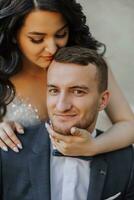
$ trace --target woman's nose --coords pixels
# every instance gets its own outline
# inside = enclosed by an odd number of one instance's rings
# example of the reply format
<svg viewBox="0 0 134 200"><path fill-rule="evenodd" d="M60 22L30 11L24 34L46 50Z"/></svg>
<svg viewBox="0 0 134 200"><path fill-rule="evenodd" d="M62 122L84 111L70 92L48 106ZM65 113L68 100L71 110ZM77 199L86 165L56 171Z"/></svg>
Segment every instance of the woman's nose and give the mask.
<svg viewBox="0 0 134 200"><path fill-rule="evenodd" d="M58 48L54 40L55 39L48 39L50 40L46 41L45 47L45 51L51 54L52 55L53 55L57 52Z"/></svg>

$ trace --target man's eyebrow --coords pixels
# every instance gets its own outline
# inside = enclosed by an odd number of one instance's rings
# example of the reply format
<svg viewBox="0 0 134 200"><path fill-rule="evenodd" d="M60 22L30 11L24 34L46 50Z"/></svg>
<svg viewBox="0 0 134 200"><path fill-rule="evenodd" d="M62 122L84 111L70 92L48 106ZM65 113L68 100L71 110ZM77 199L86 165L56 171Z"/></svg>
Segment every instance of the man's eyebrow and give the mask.
<svg viewBox="0 0 134 200"><path fill-rule="evenodd" d="M84 85L79 85L81 86L78 85L76 86L69 87L72 89L82 89L88 91L89 91L89 88L88 87Z"/></svg>
<svg viewBox="0 0 134 200"><path fill-rule="evenodd" d="M34 35L42 35L40 36L44 35L43 36L47 34L45 33L40 32L32 31L34 32L30 32L27 34ZM65 24L65 25L56 31L56 32L60 32L61 31L67 27L68 27L68 24Z"/></svg>
<svg viewBox="0 0 134 200"><path fill-rule="evenodd" d="M56 86L51 84L47 84L47 87L56 87Z"/></svg>
<svg viewBox="0 0 134 200"><path fill-rule="evenodd" d="M84 85L78 86L79 85L70 87L70 89L82 89L88 91L89 91L89 88L86 86ZM47 84L47 87L58 87L55 85L51 84Z"/></svg>

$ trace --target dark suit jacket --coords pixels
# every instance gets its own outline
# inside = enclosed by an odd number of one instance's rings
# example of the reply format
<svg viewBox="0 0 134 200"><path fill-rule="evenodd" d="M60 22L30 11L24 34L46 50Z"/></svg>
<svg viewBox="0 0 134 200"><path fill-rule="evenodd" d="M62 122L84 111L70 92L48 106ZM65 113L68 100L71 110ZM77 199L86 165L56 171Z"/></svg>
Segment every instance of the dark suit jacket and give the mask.
<svg viewBox="0 0 134 200"><path fill-rule="evenodd" d="M46 130L44 124L39 125L31 128L27 128L23 136L19 136L23 143L24 148L20 153L16 153L10 150L9 149L9 153L1 151L0 154L0 200L51 200L50 193L50 143L47 131ZM101 200L106 199L113 196L113 199L124 200L134 200L134 154L132 146L121 150L110 153L100 155L94 157L91 163L91 168L90 185L88 195L88 200ZM114 199L116 193L118 197Z"/></svg>

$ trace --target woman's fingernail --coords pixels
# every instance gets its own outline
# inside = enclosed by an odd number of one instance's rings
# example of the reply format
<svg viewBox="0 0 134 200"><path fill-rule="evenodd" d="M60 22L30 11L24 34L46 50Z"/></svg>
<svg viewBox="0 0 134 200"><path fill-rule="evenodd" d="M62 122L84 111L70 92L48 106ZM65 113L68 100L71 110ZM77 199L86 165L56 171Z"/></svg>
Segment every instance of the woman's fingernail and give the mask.
<svg viewBox="0 0 134 200"><path fill-rule="evenodd" d="M17 144L17 145L19 149L23 149L23 148L21 144Z"/></svg>
<svg viewBox="0 0 134 200"><path fill-rule="evenodd" d="M47 129L49 128L49 124L47 123L45 123L46 130Z"/></svg>
<svg viewBox="0 0 134 200"><path fill-rule="evenodd" d="M51 120L49 118L49 123L51 126Z"/></svg>
<svg viewBox="0 0 134 200"><path fill-rule="evenodd" d="M24 134L24 131L21 127L19 130L19 133Z"/></svg>
<svg viewBox="0 0 134 200"><path fill-rule="evenodd" d="M17 153L19 152L18 148L16 147L14 147L13 150L14 151Z"/></svg>
<svg viewBox="0 0 134 200"><path fill-rule="evenodd" d="M3 146L2 148L6 153L8 150L9 149L5 146Z"/></svg>
<svg viewBox="0 0 134 200"><path fill-rule="evenodd" d="M76 127L72 127L71 130L71 132L72 134L76 132Z"/></svg>

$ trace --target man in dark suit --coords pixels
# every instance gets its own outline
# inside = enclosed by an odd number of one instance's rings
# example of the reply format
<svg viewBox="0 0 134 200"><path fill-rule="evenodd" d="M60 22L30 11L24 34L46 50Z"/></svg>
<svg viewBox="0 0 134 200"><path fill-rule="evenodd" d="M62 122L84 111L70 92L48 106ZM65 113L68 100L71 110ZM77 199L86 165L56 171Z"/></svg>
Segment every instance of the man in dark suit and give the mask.
<svg viewBox="0 0 134 200"><path fill-rule="evenodd" d="M3 200L59 200L104 200L134 200L134 152L132 146L114 152L98 155L93 158L89 157L64 157L58 153L57 156L53 156L53 146L50 141L49 136L44 123L31 127L25 129L25 135L19 136L23 143L24 149L18 154L11 151L8 153L1 151L0 158L0 199ZM107 65L101 56L90 50L85 48L73 47L67 47L60 50L56 55L54 60L48 70L47 93L47 104L51 125L49 128L53 129L61 134L69 135L72 127L84 128L92 134L92 138L102 133L95 128L98 112L104 109L108 102L109 96L109 92L107 89ZM53 143L56 147L56 142ZM56 141L62 143L62 141Z"/></svg>

